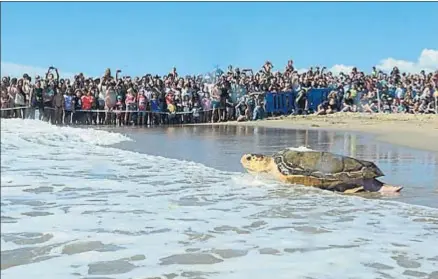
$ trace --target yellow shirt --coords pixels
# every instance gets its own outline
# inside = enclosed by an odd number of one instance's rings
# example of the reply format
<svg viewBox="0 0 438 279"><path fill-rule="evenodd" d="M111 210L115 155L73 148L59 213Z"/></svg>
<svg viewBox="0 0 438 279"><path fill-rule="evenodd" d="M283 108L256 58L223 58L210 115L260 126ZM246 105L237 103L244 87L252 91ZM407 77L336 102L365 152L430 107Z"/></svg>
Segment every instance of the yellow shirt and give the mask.
<svg viewBox="0 0 438 279"><path fill-rule="evenodd" d="M173 104L169 104L168 103L167 108L170 113L174 113L176 109L174 105Z"/></svg>

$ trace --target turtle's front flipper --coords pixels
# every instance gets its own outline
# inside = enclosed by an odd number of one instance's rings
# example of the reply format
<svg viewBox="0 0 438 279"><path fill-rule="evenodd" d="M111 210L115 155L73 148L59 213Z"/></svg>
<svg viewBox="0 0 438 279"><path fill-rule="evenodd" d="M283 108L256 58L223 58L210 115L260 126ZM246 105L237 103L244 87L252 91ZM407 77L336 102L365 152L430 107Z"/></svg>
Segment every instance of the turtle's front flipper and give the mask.
<svg viewBox="0 0 438 279"><path fill-rule="evenodd" d="M331 182L330 184L326 185L324 189L336 192L339 192L347 194L351 194L366 191L365 187L363 185L361 180L356 180L354 181L349 181L345 182L343 181L339 181Z"/></svg>

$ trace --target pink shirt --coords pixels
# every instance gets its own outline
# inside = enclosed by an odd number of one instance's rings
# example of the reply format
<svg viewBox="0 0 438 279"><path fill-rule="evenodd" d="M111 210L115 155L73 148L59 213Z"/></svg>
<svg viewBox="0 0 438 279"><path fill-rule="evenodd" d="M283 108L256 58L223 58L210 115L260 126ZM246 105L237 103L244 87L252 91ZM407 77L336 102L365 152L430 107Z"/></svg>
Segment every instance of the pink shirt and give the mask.
<svg viewBox="0 0 438 279"><path fill-rule="evenodd" d="M139 110L145 110L146 108L146 104L147 100L145 96L141 94L138 97L138 106Z"/></svg>
<svg viewBox="0 0 438 279"><path fill-rule="evenodd" d="M201 102L202 104L203 110L206 111L211 109L211 100L208 98L203 98Z"/></svg>
<svg viewBox="0 0 438 279"><path fill-rule="evenodd" d="M135 99L133 95L131 94L127 94L126 97L125 104L127 105L131 104L135 102Z"/></svg>

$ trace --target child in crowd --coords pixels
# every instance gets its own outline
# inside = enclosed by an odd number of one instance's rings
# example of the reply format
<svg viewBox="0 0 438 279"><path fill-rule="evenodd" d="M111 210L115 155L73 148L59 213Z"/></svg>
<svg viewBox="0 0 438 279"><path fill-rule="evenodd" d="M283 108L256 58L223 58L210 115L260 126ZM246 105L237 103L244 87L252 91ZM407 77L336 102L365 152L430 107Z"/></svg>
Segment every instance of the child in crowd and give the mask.
<svg viewBox="0 0 438 279"><path fill-rule="evenodd" d="M83 124L90 125L92 124L92 117L91 112L94 100L94 97L92 96L92 92L93 91L90 90L86 91L85 95L81 96L82 107L81 110L83 111L82 118Z"/></svg>
<svg viewBox="0 0 438 279"><path fill-rule="evenodd" d="M177 122L176 106L174 105L174 101L172 100L167 104L167 108L169 113L168 118L169 124L176 124Z"/></svg>
<svg viewBox="0 0 438 279"><path fill-rule="evenodd" d="M383 102L382 108L383 112L387 114L392 113L392 105L391 103L392 99L384 99Z"/></svg>
<svg viewBox="0 0 438 279"><path fill-rule="evenodd" d="M183 113L182 116L182 123L190 123L191 121L191 116L190 114L192 110L192 105L189 99L189 97L188 95L184 95L181 104L181 108Z"/></svg>
<svg viewBox="0 0 438 279"><path fill-rule="evenodd" d="M9 117L10 113L9 115L10 102L11 104L10 96L5 88L2 88L1 95L1 116L2 118L6 118Z"/></svg>
<svg viewBox="0 0 438 279"><path fill-rule="evenodd" d="M127 93L125 98L125 102L126 110L124 122L125 125L132 124L134 123L134 118L136 117L135 112L137 109L137 101L135 93L133 88L129 88L127 91Z"/></svg>
<svg viewBox="0 0 438 279"><path fill-rule="evenodd" d="M160 122L160 114L161 110L159 101L156 94L154 93L151 98L150 102L151 112L152 112L150 116L150 124L153 125L158 125Z"/></svg>
<svg viewBox="0 0 438 279"><path fill-rule="evenodd" d="M71 87L68 87L64 95L64 103L65 101L64 108L64 124L69 125L72 121L72 114L74 103L74 98L73 91Z"/></svg>
<svg viewBox="0 0 438 279"><path fill-rule="evenodd" d="M138 96L137 100L138 104L138 111L139 109L138 116L138 125L142 126L146 124L147 122L146 116L147 104L148 101L145 95L143 94L145 93L144 90L140 90Z"/></svg>
<svg viewBox="0 0 438 279"><path fill-rule="evenodd" d="M200 117L200 108L198 103L194 103L192 110L192 115L193 123L199 123Z"/></svg>
<svg viewBox="0 0 438 279"><path fill-rule="evenodd" d="M73 110L72 119L73 124L83 124L83 120L82 103L82 94L81 90L78 89L72 99Z"/></svg>
<svg viewBox="0 0 438 279"><path fill-rule="evenodd" d="M203 96L201 100L202 112L202 122L206 123L210 121L211 121L212 115L212 104L209 93L203 93Z"/></svg>
<svg viewBox="0 0 438 279"><path fill-rule="evenodd" d="M120 96L115 97L117 98L116 104L114 108L114 111L116 115L116 125L121 126L123 126L122 125L124 121L124 111L125 109L124 104L122 101L122 96L118 95Z"/></svg>

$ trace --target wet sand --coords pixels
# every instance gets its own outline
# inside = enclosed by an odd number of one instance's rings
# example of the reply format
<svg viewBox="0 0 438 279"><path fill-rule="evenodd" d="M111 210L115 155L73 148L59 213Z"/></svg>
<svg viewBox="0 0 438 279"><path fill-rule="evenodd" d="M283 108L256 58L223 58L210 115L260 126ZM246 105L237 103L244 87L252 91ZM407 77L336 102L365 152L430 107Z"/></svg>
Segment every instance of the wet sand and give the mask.
<svg viewBox="0 0 438 279"><path fill-rule="evenodd" d="M363 132L374 135L376 140L385 142L428 151L438 152L438 115L411 115L399 114L395 115L381 114L367 115L363 114L343 113L339 113L334 115L322 116L308 115L310 116L293 116L281 117L259 121L251 122L232 122L208 124L200 124L203 125L231 125L261 127L272 128L295 129L305 129L346 131Z"/></svg>

